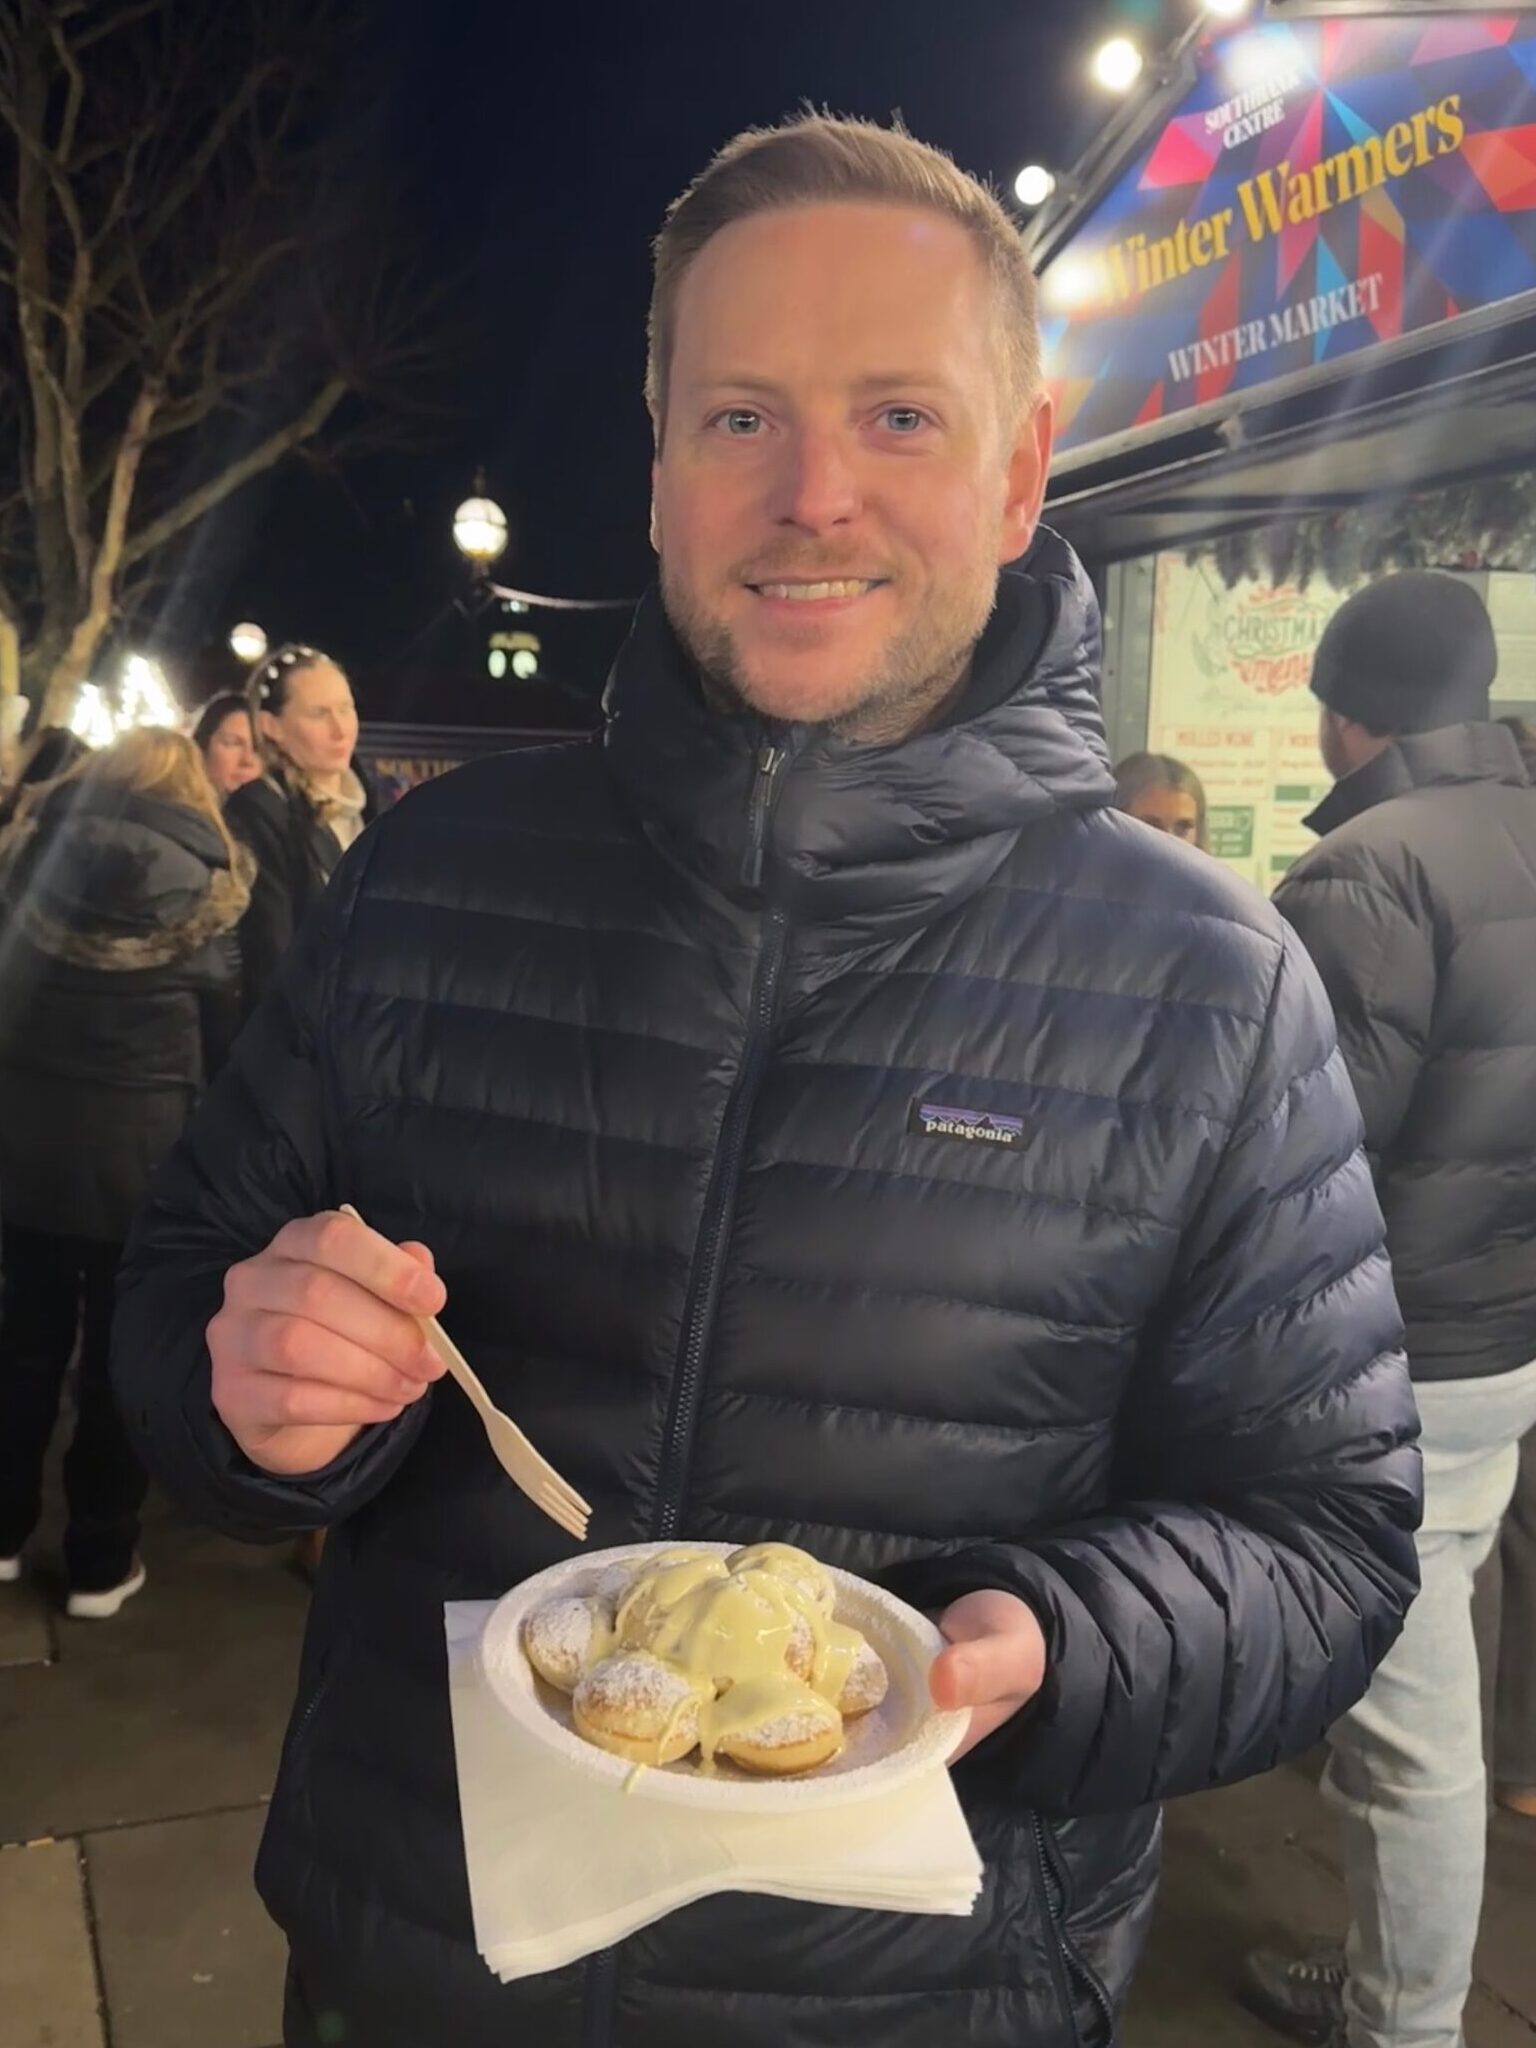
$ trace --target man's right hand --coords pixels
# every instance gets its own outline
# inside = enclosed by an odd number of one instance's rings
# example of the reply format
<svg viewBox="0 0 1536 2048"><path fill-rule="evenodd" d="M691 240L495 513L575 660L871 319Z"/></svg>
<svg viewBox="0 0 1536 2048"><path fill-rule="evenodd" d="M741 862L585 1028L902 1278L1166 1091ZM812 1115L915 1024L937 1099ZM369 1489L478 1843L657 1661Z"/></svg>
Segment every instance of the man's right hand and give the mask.
<svg viewBox="0 0 1536 2048"><path fill-rule="evenodd" d="M447 1296L425 1245L395 1244L352 1218L333 1211L288 1223L261 1254L232 1267L226 1276L224 1305L207 1328L214 1408L250 1462L274 1474L293 1476L318 1471L338 1456L369 1425L392 1420L423 1395L444 1369L428 1347L416 1318L440 1312Z"/></svg>

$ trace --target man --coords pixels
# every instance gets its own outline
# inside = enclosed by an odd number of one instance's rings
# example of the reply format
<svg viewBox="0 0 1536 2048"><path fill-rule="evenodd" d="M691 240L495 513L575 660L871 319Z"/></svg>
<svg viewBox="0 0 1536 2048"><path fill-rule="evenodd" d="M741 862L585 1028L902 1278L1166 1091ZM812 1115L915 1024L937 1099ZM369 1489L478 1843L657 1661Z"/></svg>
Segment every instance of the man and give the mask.
<svg viewBox="0 0 1536 2048"><path fill-rule="evenodd" d="M672 211L658 247L649 359L661 595L645 600L610 686L606 740L485 763L411 797L361 844L143 1226L123 1303L122 1389L160 1471L199 1510L253 1536L333 1523L258 1883L292 1945L288 2041L388 2048L823 2048L1105 2043L1149 1918L1162 1796L1242 1776L1312 1742L1362 1690L1412 1595L1418 1452L1380 1221L1325 1003L1279 918L1215 866L1116 815L1095 699L1099 624L1086 578L1039 519L1050 439L1029 270L1005 213L938 153L868 125L811 119L735 141ZM973 1712L958 1781L989 1876L972 1920L887 1916L730 1895L697 1904L581 1967L500 1987L473 1953L441 1645L444 1598L495 1595L570 1551L497 1469L456 1391L433 1393L410 1310L444 1307L448 1324L498 1397L595 1507L591 1540L785 1538L943 1615L934 1697ZM380 1235L326 1212L349 1199Z"/></svg>
<svg viewBox="0 0 1536 2048"><path fill-rule="evenodd" d="M1396 575L1357 594L1334 617L1318 649L1312 685L1321 702L1321 750L1337 785L1310 821L1323 840L1288 876L1276 899L1323 974L1361 1106L1407 1328L1407 1351L1423 1417L1426 1511L1418 1545L1424 1592L1366 1697L1333 1734L1327 1788L1342 1819L1353 1924L1346 1949L1288 1966L1270 1954L1249 1959L1249 1999L1275 2021L1310 2039L1342 2026L1353 2048L1459 2048L1479 1918L1485 1838L1485 1777L1471 1601L1474 1575L1491 1550L1514 1487L1520 1435L1536 1423L1536 807L1513 734L1488 718L1498 653L1486 608L1471 588L1444 574Z"/></svg>

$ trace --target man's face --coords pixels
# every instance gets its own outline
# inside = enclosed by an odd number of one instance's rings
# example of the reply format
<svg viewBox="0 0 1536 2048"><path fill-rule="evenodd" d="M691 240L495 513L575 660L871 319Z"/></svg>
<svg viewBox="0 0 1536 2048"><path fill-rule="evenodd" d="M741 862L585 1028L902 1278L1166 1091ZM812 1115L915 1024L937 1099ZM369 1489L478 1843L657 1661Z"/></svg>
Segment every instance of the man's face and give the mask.
<svg viewBox="0 0 1536 2048"><path fill-rule="evenodd" d="M1324 704L1320 709L1319 724L1319 747L1325 766L1335 782L1342 780L1351 773L1356 763L1348 745L1346 722Z"/></svg>
<svg viewBox="0 0 1536 2048"><path fill-rule="evenodd" d="M995 600L997 568L1026 550L1040 515L1050 446L1050 409L1042 401L1022 423L1011 417L993 287L966 230L928 211L859 203L816 205L753 216L718 233L697 257L678 290L664 430L654 470L653 528L668 615L704 673L732 698L777 721L833 724L853 737L886 740L913 730L961 678Z"/></svg>

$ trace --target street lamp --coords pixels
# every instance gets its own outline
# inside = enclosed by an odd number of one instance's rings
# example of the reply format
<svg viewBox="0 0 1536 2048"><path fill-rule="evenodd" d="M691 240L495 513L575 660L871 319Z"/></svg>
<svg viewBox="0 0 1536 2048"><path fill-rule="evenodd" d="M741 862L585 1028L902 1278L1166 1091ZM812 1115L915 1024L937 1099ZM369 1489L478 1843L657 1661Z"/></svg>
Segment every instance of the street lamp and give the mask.
<svg viewBox="0 0 1536 2048"><path fill-rule="evenodd" d="M455 546L476 571L484 572L505 550L508 540L508 524L505 513L495 501L485 496L477 496L462 502L454 513L452 530Z"/></svg>
<svg viewBox="0 0 1536 2048"><path fill-rule="evenodd" d="M267 637L261 626L247 620L236 625L231 630L228 641L230 649L243 664L250 667L261 661L268 651Z"/></svg>
<svg viewBox="0 0 1536 2048"><path fill-rule="evenodd" d="M1027 208L1036 209L1045 204L1057 190L1057 177L1046 167L1033 163L1022 169L1017 176L1014 189L1019 202Z"/></svg>
<svg viewBox="0 0 1536 2048"><path fill-rule="evenodd" d="M1105 90L1121 93L1129 91L1141 74L1144 64L1143 55L1135 43L1126 37L1114 37L1101 46L1093 61L1093 76Z"/></svg>

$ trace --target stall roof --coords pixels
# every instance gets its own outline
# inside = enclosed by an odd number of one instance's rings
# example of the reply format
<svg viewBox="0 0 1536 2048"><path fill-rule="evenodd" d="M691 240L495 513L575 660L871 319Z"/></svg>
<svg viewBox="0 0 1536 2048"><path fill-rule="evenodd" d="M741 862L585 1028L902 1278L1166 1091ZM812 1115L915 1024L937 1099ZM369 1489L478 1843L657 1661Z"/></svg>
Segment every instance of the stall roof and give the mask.
<svg viewBox="0 0 1536 2048"><path fill-rule="evenodd" d="M1275 405L1258 406L1177 437L1126 444L1111 457L1056 478L1046 515L1091 561L1108 561L1161 551L1274 521L1444 486L1476 476L1536 467L1536 318L1527 313L1474 336L1459 336L1426 356L1374 362L1364 353L1348 383Z"/></svg>
<svg viewBox="0 0 1536 2048"><path fill-rule="evenodd" d="M1536 104L1536 10L1471 8L1459 0L1368 7L1360 0L1268 0L1261 26L1218 36L1194 27L1156 73L1147 96L1108 127L1035 226L1032 251L1045 274L1065 439L1056 464L1047 515L1091 558L1107 562L1282 519L1536 463L1536 128L1519 126ZM1392 302L1362 346L1354 303L1339 347L1294 346L1288 306L1309 292L1313 309L1366 271ZM1291 228L1273 233L1257 185L1290 172L1290 159L1339 168L1326 220L1310 218L1316 190L1296 196ZM1403 171L1381 155L1380 134L1418 135L1429 150L1437 106L1448 118L1443 164L1420 156ZM1193 344L1223 342L1257 334L1211 398ZM1092 313L1067 312L1065 267L1052 310L1048 280L1069 251L1075 292L1094 278ZM1191 252L1173 275L1158 260L1134 290L1129 267L1174 248ZM1196 246L1196 230L1224 218L1235 253L1219 238ZM1387 186L1361 200L1375 146ZM1448 236L1443 207L1452 193L1466 223ZM1253 117L1217 134L1212 124L1263 101ZM1258 83L1237 102L1221 97L1248 76ZM1318 25L1333 13L1359 22Z"/></svg>

